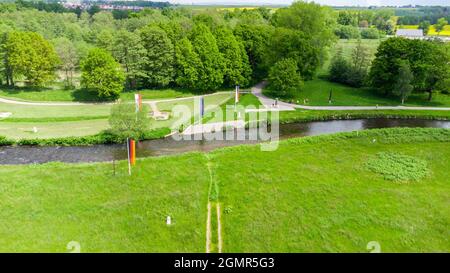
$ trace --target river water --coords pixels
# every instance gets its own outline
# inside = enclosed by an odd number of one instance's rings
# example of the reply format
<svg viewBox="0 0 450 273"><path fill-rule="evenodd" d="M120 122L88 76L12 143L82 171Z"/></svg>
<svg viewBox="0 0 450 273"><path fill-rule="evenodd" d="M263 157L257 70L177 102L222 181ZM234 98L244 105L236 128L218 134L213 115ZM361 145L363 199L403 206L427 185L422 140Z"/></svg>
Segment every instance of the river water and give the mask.
<svg viewBox="0 0 450 273"><path fill-rule="evenodd" d="M103 145L66 147L62 146L49 146L45 147L31 146L0 147L0 164L19 164L42 163L57 161L73 163L80 162L99 162L126 159L127 156L125 144L121 145ZM344 132L378 128L406 127L437 128L450 128L450 121L439 121L415 119L381 119L333 120L335 121L321 121L302 123L297 123L280 125L279 132L280 139ZM210 141L204 140L186 140L178 141L171 137L160 139L144 141L137 144L137 157L143 157L156 156L178 154L191 151L200 151L204 152L223 147L246 144L253 144L261 142L261 140L248 140L248 136L252 133L251 129L246 131L247 136L247 140L214 140Z"/></svg>

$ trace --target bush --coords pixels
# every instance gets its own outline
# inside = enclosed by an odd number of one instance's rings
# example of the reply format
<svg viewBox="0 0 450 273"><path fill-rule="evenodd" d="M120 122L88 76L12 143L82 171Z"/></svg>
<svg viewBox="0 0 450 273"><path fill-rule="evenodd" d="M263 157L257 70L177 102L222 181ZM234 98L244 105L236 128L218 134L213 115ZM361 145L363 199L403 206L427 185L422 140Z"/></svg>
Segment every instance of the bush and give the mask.
<svg viewBox="0 0 450 273"><path fill-rule="evenodd" d="M11 140L10 140L3 136L0 136L0 146L4 146L11 145L15 142Z"/></svg>
<svg viewBox="0 0 450 273"><path fill-rule="evenodd" d="M109 121L111 127L111 131L113 134L122 138L126 138L128 137L136 139L140 139L144 138L145 132L149 131L150 121L148 117L149 110L147 105L143 105L143 110L136 112L135 103L119 103L114 105L111 110L111 115Z"/></svg>
<svg viewBox="0 0 450 273"><path fill-rule="evenodd" d="M361 37L364 39L379 39L380 37L380 33L378 29L374 28L366 28L361 31Z"/></svg>
<svg viewBox="0 0 450 273"><path fill-rule="evenodd" d="M289 58L287 59L283 59L279 61L270 69L269 76L269 88L277 94L283 97L292 97L295 92L301 87L302 83L302 79L298 70L297 62L294 60Z"/></svg>
<svg viewBox="0 0 450 273"><path fill-rule="evenodd" d="M341 39L359 39L361 36L360 32L358 28L350 25L340 25L336 28L335 32L336 36L337 36Z"/></svg>
<svg viewBox="0 0 450 273"><path fill-rule="evenodd" d="M15 142L10 140L6 140L4 137L0 137L0 146L11 145L15 144L21 146L83 146L90 145L109 144L113 144L124 143L126 138L122 135L116 135L113 131L107 130L98 134L90 136L76 137L53 138L49 139L22 139ZM169 128L158 128L160 129L150 130L142 133L141 137L137 140L148 140L162 138L167 135L171 132Z"/></svg>

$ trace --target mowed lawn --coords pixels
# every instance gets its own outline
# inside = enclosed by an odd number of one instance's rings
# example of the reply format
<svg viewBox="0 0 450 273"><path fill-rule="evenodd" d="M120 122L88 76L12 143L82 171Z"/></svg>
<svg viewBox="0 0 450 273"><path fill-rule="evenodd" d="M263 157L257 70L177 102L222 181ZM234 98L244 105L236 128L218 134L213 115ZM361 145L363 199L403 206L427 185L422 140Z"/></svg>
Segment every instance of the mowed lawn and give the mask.
<svg viewBox="0 0 450 273"><path fill-rule="evenodd" d="M295 103L304 104L314 106L373 106L377 105L384 106L396 106L401 105L401 100L395 97L386 97L379 94L374 90L370 88L355 88L345 85L328 81L329 69L330 64L338 49L342 49L343 55L350 60L353 51L358 44L358 40L352 39L341 39L329 50L329 57L322 67L319 69L317 77L309 81L305 81L303 87L297 91L293 98L287 99ZM428 94L424 93L422 94L412 94L405 103L405 106L419 106L442 107L450 107L450 95L440 94L433 94L432 100L428 102ZM367 49L371 59L373 59L379 45L384 39L364 39L360 41ZM276 92L265 90L266 95L273 97L277 97ZM329 104L330 91L332 91L332 103Z"/></svg>
<svg viewBox="0 0 450 273"><path fill-rule="evenodd" d="M297 92L292 100L301 104L304 104L304 99L308 100L307 105L322 106L365 106L386 105L394 106L401 105L401 100L397 98L381 96L374 90L367 88L355 88L338 83L334 83L324 79L318 78L310 81L305 81L304 86ZM419 106L442 107L450 107L450 95L442 94L433 94L432 100L428 102L428 94L425 93L421 94L412 94L407 100L404 105L407 106ZM332 103L329 105L329 99L330 91L332 91ZM268 93L272 98L275 95Z"/></svg>
<svg viewBox="0 0 450 273"><path fill-rule="evenodd" d="M368 241L379 241L382 252L450 252L450 209L449 205L450 189L448 162L450 158L449 142L411 143L388 143L379 136L372 137L318 142L295 139L282 143L276 152L261 152L258 147L229 148L214 153L214 176L219 186L219 200L224 211L222 216L224 251L229 252L369 252L366 248ZM365 163L381 151L401 153L426 160L432 173L420 182L400 183L385 180L365 167ZM392 141L399 141L400 135Z"/></svg>
<svg viewBox="0 0 450 273"><path fill-rule="evenodd" d="M1 252L17 251L34 252L67 252L66 246L69 241L79 241L82 252L205 252L206 207L210 182L218 185L218 200L221 204L222 233L224 252L368 252L366 246L369 241L379 241L382 252L450 252L450 208L448 204L450 191L448 162L450 158L450 134L448 130L430 129L389 130L375 130L360 134L348 133L337 136L308 137L281 142L278 151L262 152L258 146L229 147L211 152L208 157L198 153L138 160L131 177L127 175L126 162L120 162L114 177L112 163L82 164L53 164L21 166L0 166L0 219ZM365 163L379 152L395 152L413 156L426 161L431 171L426 178L418 182L400 183L385 180L365 167ZM167 215L172 217L173 225L169 227L164 223Z"/></svg>
<svg viewBox="0 0 450 273"><path fill-rule="evenodd" d="M109 128L108 120L111 110L111 105L107 104L99 104L60 106L36 105L24 105L4 103L0 103L0 112L12 112L11 116L4 119L0 119L0 135L13 139L48 138L94 135ZM190 114L196 115L198 111L194 112L194 99L190 98L186 98L180 100L157 103L157 107L162 111L172 111L173 107L180 105L186 106L190 110ZM204 97L205 101L206 111L210 111L224 103L232 96L232 93L219 93ZM172 128L170 127L181 118L170 115L169 120L161 121L150 118L150 129L167 128ZM38 132L33 132L33 127L37 128ZM189 120L189 117L182 120Z"/></svg>
<svg viewBox="0 0 450 273"><path fill-rule="evenodd" d="M108 120L102 119L97 120L74 121L60 122L22 122L16 123L4 122L0 122L0 136L4 136L10 139L31 139L38 138L43 139L64 137L73 136L73 137L95 135L101 131L109 128ZM38 132L33 132L35 127Z"/></svg>
<svg viewBox="0 0 450 273"><path fill-rule="evenodd" d="M112 164L55 164L19 166L0 166L0 203L2 207L0 214L0 252L68 252L66 246L71 241L80 242L82 252L205 252L205 236L207 197L209 182L209 176L206 169L204 156L200 154L191 154L182 156L166 158L155 158L139 161L133 169L133 176L128 176L125 162L121 162L117 167L117 176L113 175ZM166 226L166 216L172 216L172 226Z"/></svg>
<svg viewBox="0 0 450 273"><path fill-rule="evenodd" d="M91 93L79 89L71 90L64 90L59 86L52 88L6 88L4 87L0 88L0 97L4 97L18 100L31 101L38 101L43 102L47 101L62 102L72 102L76 101L83 102L96 100L95 96ZM135 93L140 93L144 99L152 100L153 99L158 99L177 98L194 96L193 92L181 89L172 89L169 88L165 89L156 89L154 90L148 89L132 91L126 91L122 92L120 98L123 100L133 101Z"/></svg>

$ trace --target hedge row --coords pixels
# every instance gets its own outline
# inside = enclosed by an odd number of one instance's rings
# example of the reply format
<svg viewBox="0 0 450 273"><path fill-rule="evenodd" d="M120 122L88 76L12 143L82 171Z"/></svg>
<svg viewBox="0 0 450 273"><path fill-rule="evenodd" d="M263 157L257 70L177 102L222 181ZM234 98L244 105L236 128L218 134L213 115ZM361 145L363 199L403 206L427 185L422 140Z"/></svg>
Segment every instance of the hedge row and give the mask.
<svg viewBox="0 0 450 273"><path fill-rule="evenodd" d="M15 145L45 146L82 146L87 145L110 144L123 143L125 139L116 135L115 135L108 131L105 131L98 134L90 136L74 137L55 138L45 139L21 139L16 141L8 139L0 135L0 146ZM162 128L149 131L143 136L141 140L147 140L161 138L165 136L171 132L169 128Z"/></svg>

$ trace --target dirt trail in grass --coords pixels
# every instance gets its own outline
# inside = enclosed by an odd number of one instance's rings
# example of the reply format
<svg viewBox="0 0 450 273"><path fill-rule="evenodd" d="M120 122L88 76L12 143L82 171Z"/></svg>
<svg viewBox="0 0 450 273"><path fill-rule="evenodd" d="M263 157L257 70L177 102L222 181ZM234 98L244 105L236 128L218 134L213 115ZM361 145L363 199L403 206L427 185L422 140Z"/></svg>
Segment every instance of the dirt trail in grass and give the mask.
<svg viewBox="0 0 450 273"><path fill-rule="evenodd" d="M206 253L210 253L213 252L222 253L223 242L222 238L221 209L218 197L218 191L216 183L213 175L211 157L207 154L204 155L207 160L207 167L210 178L210 183L208 197L207 213L206 230ZM212 217L214 206L216 210L215 212L217 223L213 228L212 221ZM213 233L217 231L217 240L213 240Z"/></svg>

